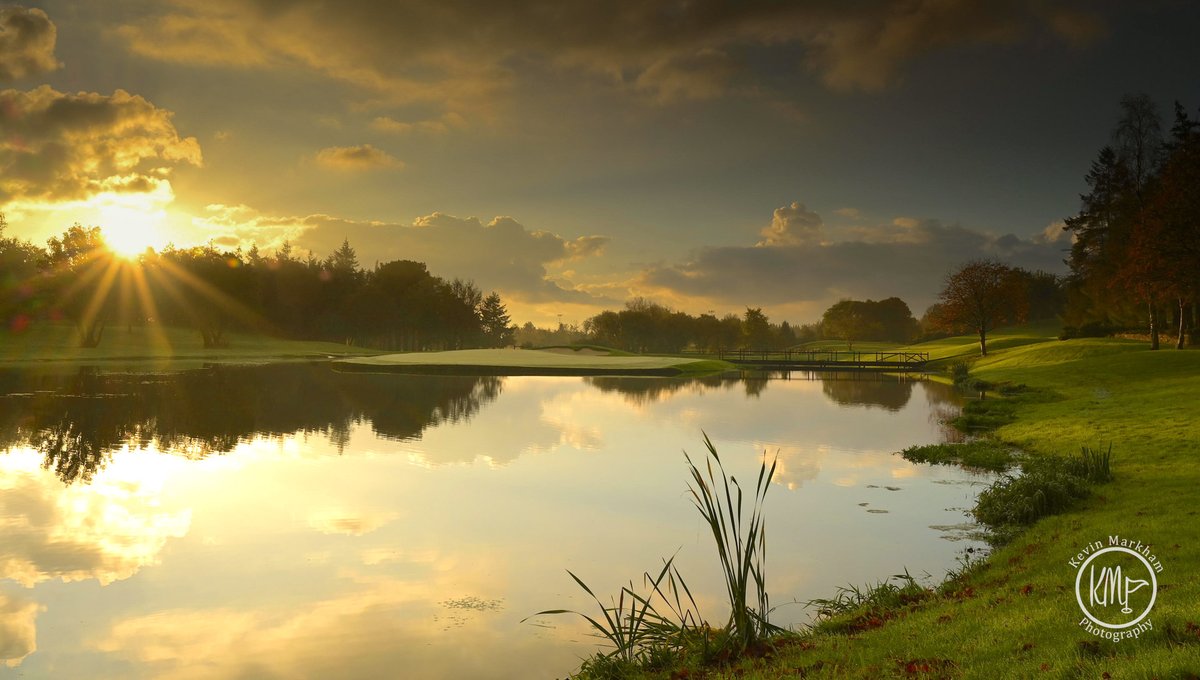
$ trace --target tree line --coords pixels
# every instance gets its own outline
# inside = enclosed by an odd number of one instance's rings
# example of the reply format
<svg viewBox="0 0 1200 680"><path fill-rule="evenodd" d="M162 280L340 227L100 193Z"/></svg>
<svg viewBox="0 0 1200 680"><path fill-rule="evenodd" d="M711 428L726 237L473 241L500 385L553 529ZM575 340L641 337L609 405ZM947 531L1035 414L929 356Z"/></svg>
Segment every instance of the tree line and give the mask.
<svg viewBox="0 0 1200 680"><path fill-rule="evenodd" d="M296 256L288 243L271 255L263 255L256 246L247 251L218 249L212 245L147 251L133 261L120 258L105 246L101 228L74 225L42 248L22 240L4 237L4 222L0 216L0 314L9 329L20 331L31 323L66 320L76 324L82 346L98 346L109 326L141 324L190 325L200 334L205 347L226 347L231 331L253 331L297 339L324 340L394 351L414 351L506 346L512 343L511 319L499 294L485 294L472 281L445 280L430 273L424 263L399 259L363 269L349 241L324 259Z"/></svg>
<svg viewBox="0 0 1200 680"><path fill-rule="evenodd" d="M787 348L797 343L798 337L794 328L786 321L774 325L760 308L747 308L743 316L728 314L720 318L711 312L696 316L638 297L626 302L624 309L618 311L606 310L584 321L582 331L589 342L639 353L676 353L689 348L704 352L717 353L738 349L766 350Z"/></svg>
<svg viewBox="0 0 1200 680"><path fill-rule="evenodd" d="M1158 107L1145 95L1128 95L1120 101L1120 114L1109 143L1099 151L1086 176L1088 191L1082 195L1080 211L1065 221L1073 240L1068 261L1070 272L1066 315L1066 335L1101 335L1120 329L1138 328L1148 330L1152 348L1158 349L1161 333L1174 331L1177 347L1197 343L1200 295L1200 126L1179 102L1175 102L1173 125L1165 135Z"/></svg>
<svg viewBox="0 0 1200 680"><path fill-rule="evenodd" d="M580 331L580 340L634 352L673 353L687 349L714 354L738 350L785 350L807 342L825 339L839 339L851 343L861 340L886 340L904 343L917 339L921 328L905 302L894 297L879 301L842 300L828 309L821 320L813 324L793 325L787 321L773 322L760 307L747 307L742 315L728 314L718 318L713 312L693 315L639 297L628 301L622 310L607 310L585 320Z"/></svg>

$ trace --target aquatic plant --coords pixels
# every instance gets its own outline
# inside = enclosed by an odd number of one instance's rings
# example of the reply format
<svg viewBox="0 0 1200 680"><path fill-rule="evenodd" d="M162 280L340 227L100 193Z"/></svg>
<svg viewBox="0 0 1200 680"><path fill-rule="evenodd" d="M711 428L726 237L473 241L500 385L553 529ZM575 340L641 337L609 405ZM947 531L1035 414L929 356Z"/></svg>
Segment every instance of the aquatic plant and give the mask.
<svg viewBox="0 0 1200 680"><path fill-rule="evenodd" d="M736 478L727 474L712 442L705 433L704 440L708 455L705 474L685 452L694 485L689 485L693 503L707 522L713 536L722 568L731 611L726 631L738 649L747 649L782 629L771 624L768 619L771 610L765 583L766 536L763 503L777 465L777 458L768 466L764 456L748 509L743 502L743 490Z"/></svg>
<svg viewBox="0 0 1200 680"><path fill-rule="evenodd" d="M649 668L690 652L707 661L720 656L728 658L752 648L784 629L768 622L771 611L765 580L766 537L763 503L777 466L777 458L768 466L764 455L751 499L746 505L742 488L736 478L727 474L712 441L704 434L707 460L703 470L685 453L692 479L689 488L692 502L704 518L714 537L730 607L729 619L724 627L716 630L703 619L688 586L673 563L674 558L666 559L656 577L645 571L642 592L638 592L631 581L605 604L579 576L568 570L570 577L599 605L600 617L574 610L554 609L537 612L532 616L574 614L586 620L596 635L613 647L584 661L580 675L591 678L623 677L637 667Z"/></svg>
<svg viewBox="0 0 1200 680"><path fill-rule="evenodd" d="M1080 456L1072 460L1070 466L1073 472L1093 483L1104 483L1112 480L1111 462L1112 446L1111 442L1106 450L1099 448L1093 449L1086 445L1082 446Z"/></svg>

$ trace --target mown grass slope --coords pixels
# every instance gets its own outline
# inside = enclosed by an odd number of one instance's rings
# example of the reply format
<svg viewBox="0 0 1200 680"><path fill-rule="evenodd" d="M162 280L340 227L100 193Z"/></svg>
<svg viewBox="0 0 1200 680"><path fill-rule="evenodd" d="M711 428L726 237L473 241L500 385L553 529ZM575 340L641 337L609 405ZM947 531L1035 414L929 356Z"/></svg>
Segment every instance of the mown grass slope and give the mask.
<svg viewBox="0 0 1200 680"><path fill-rule="evenodd" d="M377 370L422 373L452 373L522 375L538 374L557 375L635 374L656 374L667 375L721 371L733 367L725 362L664 356L636 355L613 355L540 350L496 349L475 349L439 352L403 353L351 358L337 362L340 367L355 370Z"/></svg>
<svg viewBox="0 0 1200 680"><path fill-rule="evenodd" d="M372 352L335 343L287 340L254 334L229 333L227 348L204 348L199 334L192 329L156 326L111 326L106 329L99 346L92 348L80 348L76 329L68 323L42 323L33 325L21 333L0 332L0 365L18 366L29 363L79 363L112 362L118 363L169 362L271 361L327 358L333 356L357 355Z"/></svg>

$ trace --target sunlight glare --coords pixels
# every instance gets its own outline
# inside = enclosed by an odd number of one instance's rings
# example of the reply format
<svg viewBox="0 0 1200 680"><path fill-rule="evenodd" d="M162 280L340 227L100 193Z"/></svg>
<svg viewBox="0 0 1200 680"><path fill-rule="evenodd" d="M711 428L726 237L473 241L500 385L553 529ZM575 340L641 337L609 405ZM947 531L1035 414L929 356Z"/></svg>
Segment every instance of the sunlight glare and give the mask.
<svg viewBox="0 0 1200 680"><path fill-rule="evenodd" d="M105 205L99 209L100 224L106 243L114 253L127 258L135 258L149 247L159 250L166 244L162 229L166 216L166 211L159 205L148 201L141 205L135 205L125 202Z"/></svg>

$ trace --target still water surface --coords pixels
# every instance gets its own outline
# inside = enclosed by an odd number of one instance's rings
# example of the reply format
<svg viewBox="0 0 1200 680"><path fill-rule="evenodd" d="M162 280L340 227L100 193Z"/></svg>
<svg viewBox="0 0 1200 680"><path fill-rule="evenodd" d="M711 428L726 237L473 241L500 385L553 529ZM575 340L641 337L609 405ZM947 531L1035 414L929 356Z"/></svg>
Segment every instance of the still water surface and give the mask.
<svg viewBox="0 0 1200 680"><path fill-rule="evenodd" d="M320 364L258 367L217 367L180 373L0 372L0 498L0 676L119 678L383 678L528 678L564 676L599 644L574 617L524 618L541 609L593 607L564 571L571 568L599 593L612 593L674 553L708 620L723 621L719 569L707 530L687 499L684 451L703 457L702 430L710 435L732 474L752 477L764 452L780 455L776 483L767 496L768 584L774 605L830 595L838 584L865 583L902 570L941 577L967 546L963 516L983 480L957 468L912 465L893 453L907 445L944 440L942 420L956 409L954 393L941 385L864 375L689 379L516 377L490 378L339 374ZM772 620L801 626L810 614L800 605L783 605Z"/></svg>

